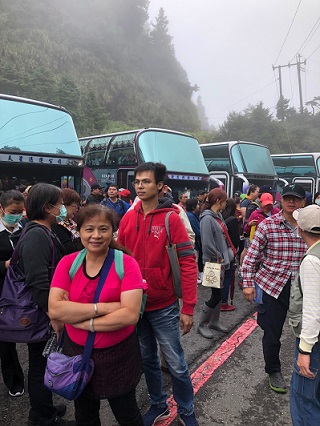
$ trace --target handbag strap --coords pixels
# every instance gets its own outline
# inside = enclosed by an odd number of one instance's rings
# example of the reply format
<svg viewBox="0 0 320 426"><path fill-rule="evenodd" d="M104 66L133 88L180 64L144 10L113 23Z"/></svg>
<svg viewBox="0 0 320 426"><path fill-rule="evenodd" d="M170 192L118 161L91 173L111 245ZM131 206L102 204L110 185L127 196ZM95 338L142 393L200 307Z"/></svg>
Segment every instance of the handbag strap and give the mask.
<svg viewBox="0 0 320 426"><path fill-rule="evenodd" d="M21 234L18 242L12 254L10 264L13 268L13 266L17 265L19 258L19 254L20 250L21 242L25 237L27 233L30 229L30 227L25 227L27 228L24 228ZM41 228L47 235L48 236L51 253L51 268L54 268L55 260L55 255L54 244L51 237L51 232L48 230L43 226L41 226Z"/></svg>
<svg viewBox="0 0 320 426"><path fill-rule="evenodd" d="M93 302L96 303L99 301L100 294L109 272L112 264L114 260L114 250L110 248L107 256L104 262L101 272L99 280L95 293ZM96 332L89 331L83 353L82 361L81 365L82 365L88 362L90 358L94 343Z"/></svg>

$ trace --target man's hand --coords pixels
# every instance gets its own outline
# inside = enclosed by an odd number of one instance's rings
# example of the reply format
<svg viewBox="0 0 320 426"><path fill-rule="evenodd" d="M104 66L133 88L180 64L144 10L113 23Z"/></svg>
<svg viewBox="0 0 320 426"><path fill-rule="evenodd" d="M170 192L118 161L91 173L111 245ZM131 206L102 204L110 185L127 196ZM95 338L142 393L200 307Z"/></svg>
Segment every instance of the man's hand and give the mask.
<svg viewBox="0 0 320 426"><path fill-rule="evenodd" d="M313 373L311 372L309 368L310 364L310 355L307 355L299 353L298 356L297 361L297 365L299 368L301 376L302 375L310 379L312 379L315 377Z"/></svg>
<svg viewBox="0 0 320 426"><path fill-rule="evenodd" d="M193 315L182 314L181 312L180 317L180 327L183 333L183 335L188 334L191 329L193 325Z"/></svg>
<svg viewBox="0 0 320 426"><path fill-rule="evenodd" d="M251 287L247 288L243 288L243 294L245 299L251 303L253 303L253 301L256 297L256 292L254 287Z"/></svg>

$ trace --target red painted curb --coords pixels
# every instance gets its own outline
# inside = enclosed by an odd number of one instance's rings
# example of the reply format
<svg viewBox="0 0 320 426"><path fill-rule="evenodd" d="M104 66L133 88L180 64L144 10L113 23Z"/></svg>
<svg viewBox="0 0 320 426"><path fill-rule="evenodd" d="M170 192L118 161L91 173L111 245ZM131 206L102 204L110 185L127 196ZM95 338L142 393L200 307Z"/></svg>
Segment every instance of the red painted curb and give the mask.
<svg viewBox="0 0 320 426"><path fill-rule="evenodd" d="M258 325L256 319L250 318L242 325L225 341L221 345L195 372L191 374L191 378L195 395L212 376L215 370L221 366L232 354L235 350L255 329ZM167 400L170 411L170 418L160 422L161 426L170 426L177 416L177 406L171 394Z"/></svg>

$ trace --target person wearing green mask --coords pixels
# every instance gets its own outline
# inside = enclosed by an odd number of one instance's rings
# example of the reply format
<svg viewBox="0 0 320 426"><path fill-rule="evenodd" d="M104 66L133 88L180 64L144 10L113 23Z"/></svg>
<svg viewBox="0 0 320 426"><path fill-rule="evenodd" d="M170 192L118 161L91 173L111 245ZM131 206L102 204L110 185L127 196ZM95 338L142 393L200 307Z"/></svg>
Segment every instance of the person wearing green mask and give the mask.
<svg viewBox="0 0 320 426"><path fill-rule="evenodd" d="M19 222L21 218L24 207L24 200L23 195L18 191L10 190L3 193L0 200L0 294L1 294L4 281L7 270L10 264L10 260L15 246L20 236L22 227ZM9 391L9 395L13 397L18 397L24 395L24 375L19 360L16 348L16 343L4 342L0 342L0 349L1 369L4 382Z"/></svg>
<svg viewBox="0 0 320 426"><path fill-rule="evenodd" d="M63 219L60 214L61 221L58 222L52 225L52 229L56 234L63 245L65 249L67 254L70 254L83 249L83 246L81 242L80 235L77 229L76 216L79 209L81 199L79 194L74 190L70 188L66 188L62 190L62 195L65 208L66 215Z"/></svg>

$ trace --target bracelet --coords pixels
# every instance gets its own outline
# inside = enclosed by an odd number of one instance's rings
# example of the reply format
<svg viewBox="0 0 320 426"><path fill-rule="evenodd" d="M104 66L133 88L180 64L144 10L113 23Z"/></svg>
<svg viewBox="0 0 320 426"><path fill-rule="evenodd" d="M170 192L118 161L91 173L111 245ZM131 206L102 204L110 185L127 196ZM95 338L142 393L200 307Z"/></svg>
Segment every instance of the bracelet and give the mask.
<svg viewBox="0 0 320 426"><path fill-rule="evenodd" d="M89 322L89 330L93 333L95 332L94 327L94 323L93 325L94 318L91 318Z"/></svg>
<svg viewBox="0 0 320 426"><path fill-rule="evenodd" d="M301 349L299 348L301 347L298 347L298 351L300 354L307 355L311 355L311 353L309 352L304 351Z"/></svg>
<svg viewBox="0 0 320 426"><path fill-rule="evenodd" d="M97 304L98 303L94 303L94 307L95 315L97 318L99 315Z"/></svg>

